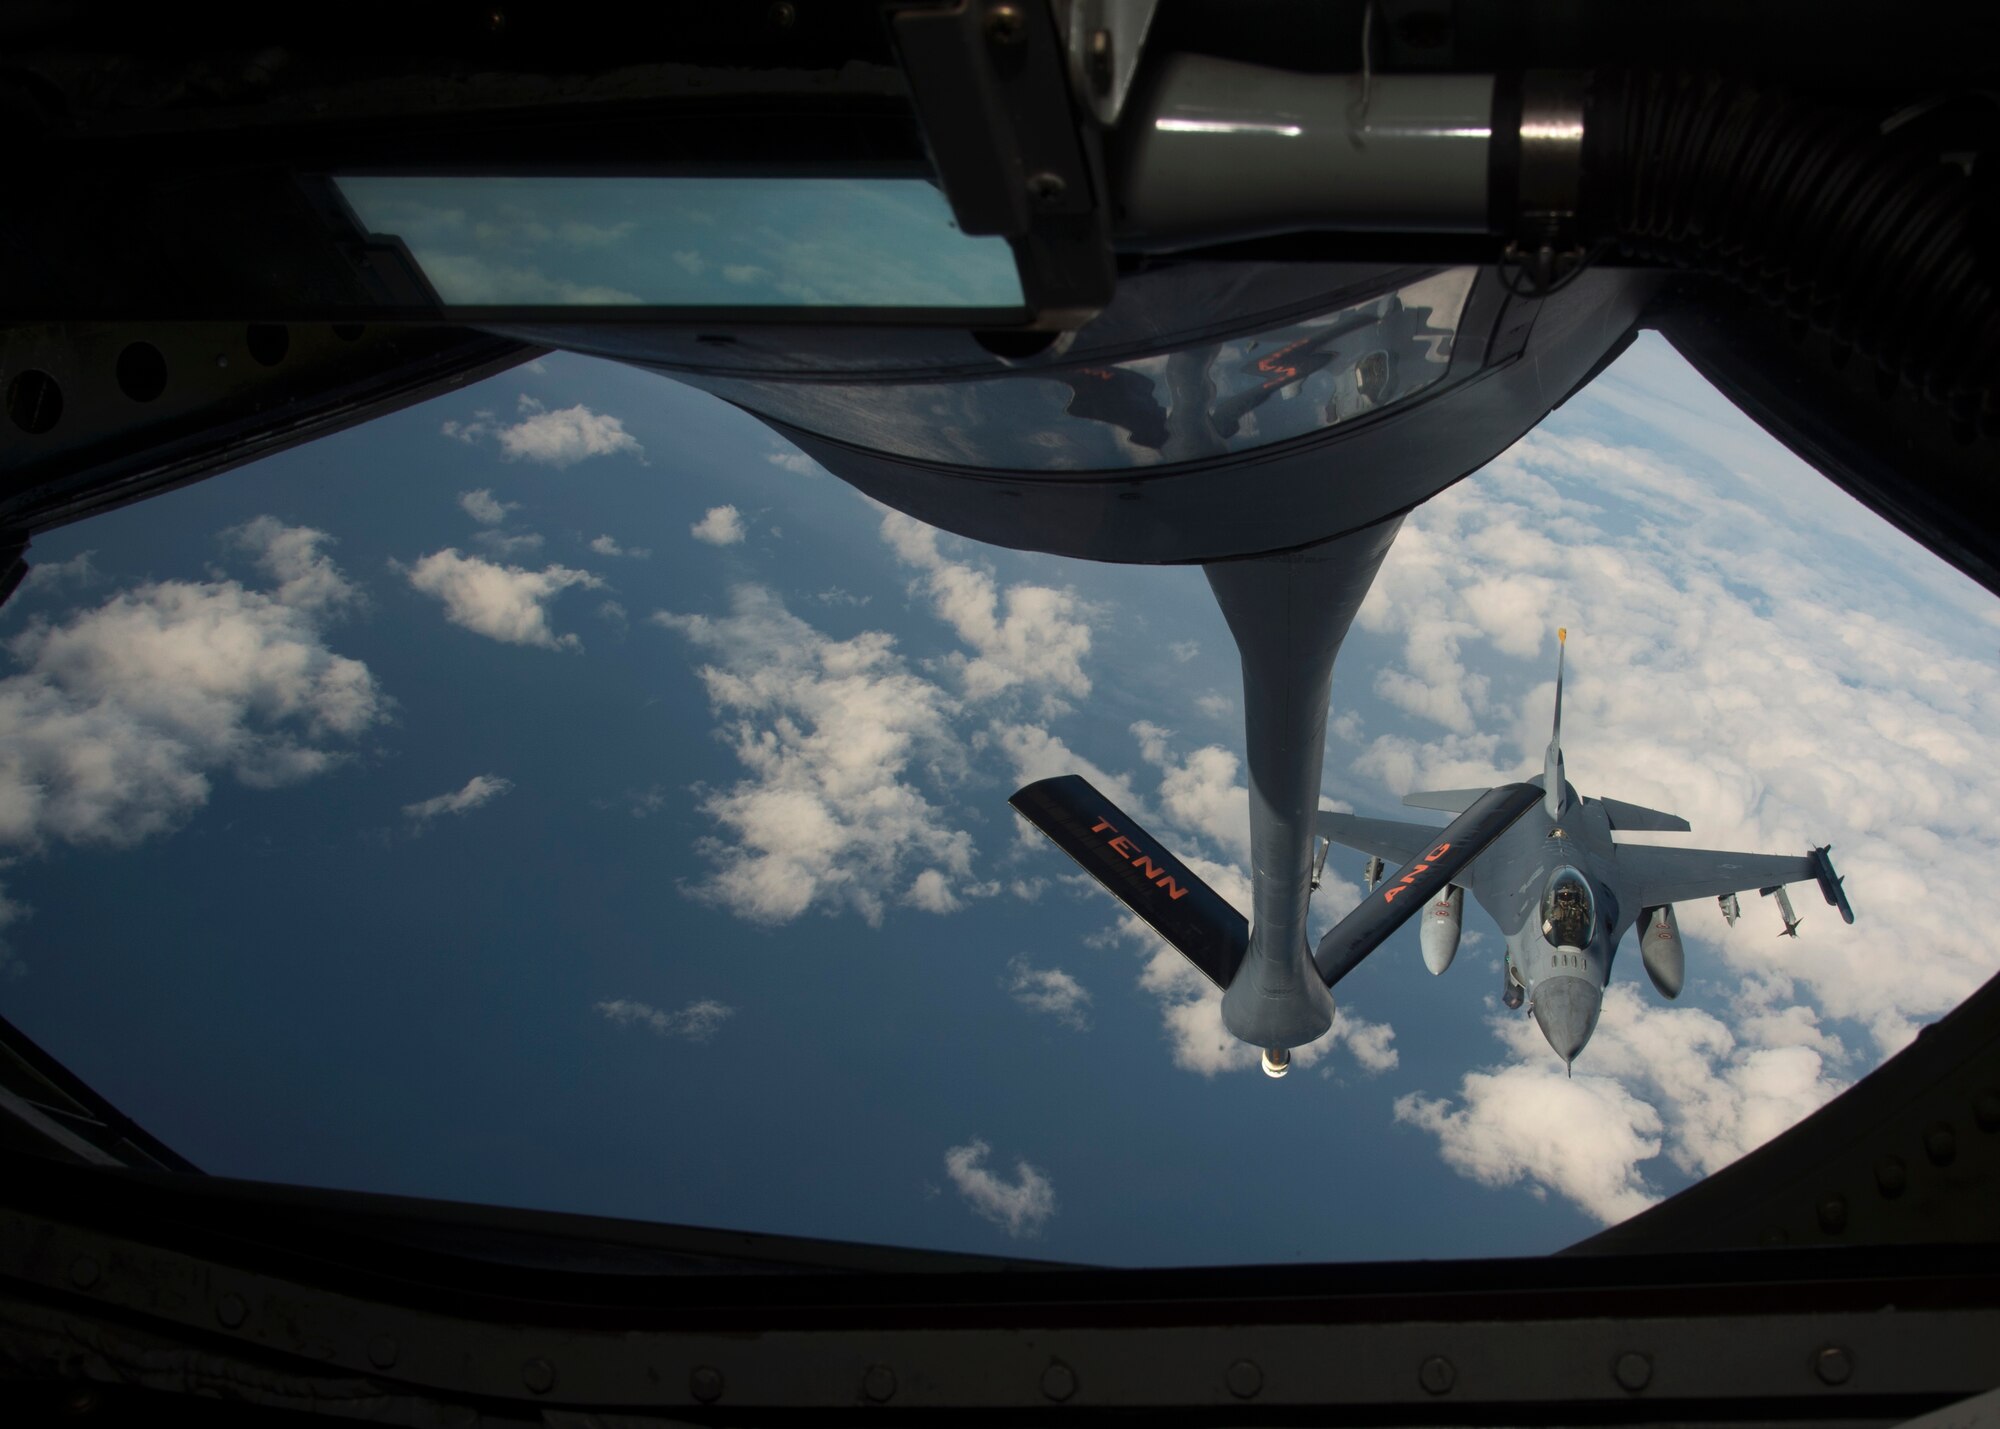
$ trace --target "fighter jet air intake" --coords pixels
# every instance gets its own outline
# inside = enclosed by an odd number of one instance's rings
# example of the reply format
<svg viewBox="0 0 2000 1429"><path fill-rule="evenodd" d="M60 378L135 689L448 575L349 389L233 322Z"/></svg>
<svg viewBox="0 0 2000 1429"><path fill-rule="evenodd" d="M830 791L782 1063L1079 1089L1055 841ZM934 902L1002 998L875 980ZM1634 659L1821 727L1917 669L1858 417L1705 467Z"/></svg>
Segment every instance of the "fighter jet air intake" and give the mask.
<svg viewBox="0 0 2000 1429"><path fill-rule="evenodd" d="M1855 920L1826 846L1793 857L1619 843L1617 831L1689 832L1690 824L1675 815L1608 798L1583 798L1566 778L1561 745L1561 711L1566 629L1560 629L1553 726L1542 773L1516 784L1409 794L1405 804L1458 815L1447 828L1318 810L1309 837L1369 854L1364 900L1321 939L1309 960L1318 977L1307 992L1268 974L1272 956L1252 957L1255 928L1081 777L1065 776L1034 783L1014 794L1014 805L1225 991L1225 1022L1240 1036L1230 1001L1252 999L1268 1026L1283 1019L1283 1003L1323 997L1383 941L1421 908L1420 943L1425 965L1434 976L1446 972L1458 951L1467 888L1504 935L1503 1002L1514 1010L1526 1005L1555 1052L1570 1069L1595 1030L1618 945L1636 927L1642 963L1657 992L1673 1000L1685 984L1685 952L1674 913L1675 903L1713 896L1732 923L1738 914L1737 893L1751 889L1777 898L1786 934L1796 937L1799 924L1784 885L1811 880L1848 923ZM1295 1043L1262 1042L1264 1070L1273 1077L1285 1075ZM1261 892L1270 874L1261 860L1254 871ZM1309 861L1316 871L1324 862L1323 847Z"/></svg>

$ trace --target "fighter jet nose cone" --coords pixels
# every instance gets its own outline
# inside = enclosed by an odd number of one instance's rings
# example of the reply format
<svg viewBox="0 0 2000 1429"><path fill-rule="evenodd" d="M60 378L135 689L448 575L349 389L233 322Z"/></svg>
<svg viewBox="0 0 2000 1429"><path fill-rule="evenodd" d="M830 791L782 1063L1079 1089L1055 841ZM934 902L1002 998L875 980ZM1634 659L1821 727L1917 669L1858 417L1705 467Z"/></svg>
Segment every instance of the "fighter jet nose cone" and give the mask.
<svg viewBox="0 0 2000 1429"><path fill-rule="evenodd" d="M1543 980L1534 991L1533 1015L1551 1046L1566 1063L1571 1063L1592 1035L1601 1009L1602 991L1591 979L1565 974Z"/></svg>

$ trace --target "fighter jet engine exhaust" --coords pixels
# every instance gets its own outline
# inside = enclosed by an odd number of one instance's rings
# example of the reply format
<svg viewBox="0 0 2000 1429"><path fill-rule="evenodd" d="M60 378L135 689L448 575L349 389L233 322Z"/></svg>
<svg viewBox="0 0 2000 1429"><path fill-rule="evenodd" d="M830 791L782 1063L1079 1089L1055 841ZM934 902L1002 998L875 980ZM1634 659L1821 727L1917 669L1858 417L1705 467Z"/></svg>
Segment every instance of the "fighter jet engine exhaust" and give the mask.
<svg viewBox="0 0 2000 1429"><path fill-rule="evenodd" d="M1262 1051L1262 1069L1267 1076L1275 1079L1284 1077L1291 1068L1291 1053L1289 1048L1267 1048Z"/></svg>
<svg viewBox="0 0 2000 1429"><path fill-rule="evenodd" d="M1428 905L1420 925L1420 945L1425 964L1432 975L1442 975L1453 962L1461 938L1464 897L1464 888L1452 884Z"/></svg>
<svg viewBox="0 0 2000 1429"><path fill-rule="evenodd" d="M1671 904L1643 911L1640 921L1642 962L1655 988L1666 1000L1676 999L1684 984L1685 950Z"/></svg>

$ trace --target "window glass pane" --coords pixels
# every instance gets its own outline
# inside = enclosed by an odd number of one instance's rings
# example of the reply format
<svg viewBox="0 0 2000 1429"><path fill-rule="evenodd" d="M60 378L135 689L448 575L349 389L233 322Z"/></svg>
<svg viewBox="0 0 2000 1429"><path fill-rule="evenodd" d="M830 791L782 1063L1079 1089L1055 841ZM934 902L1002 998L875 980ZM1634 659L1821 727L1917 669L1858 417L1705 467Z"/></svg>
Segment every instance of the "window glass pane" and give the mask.
<svg viewBox="0 0 2000 1429"><path fill-rule="evenodd" d="M336 179L343 196L369 231L402 238L440 298L450 306L1015 307L1023 302L1016 265L1005 239L967 236L958 230L942 192L924 179L463 177L368 176Z"/></svg>
<svg viewBox="0 0 2000 1429"><path fill-rule="evenodd" d="M780 383L695 375L683 379L798 428L890 454L966 467L1047 472L1118 469L1203 459L1297 438L1402 401L1440 379L1448 369L1455 332L1475 274L1470 268L1449 270L1364 302L1314 316L1251 336L1121 363L1076 365L970 381L890 387L808 382Z"/></svg>

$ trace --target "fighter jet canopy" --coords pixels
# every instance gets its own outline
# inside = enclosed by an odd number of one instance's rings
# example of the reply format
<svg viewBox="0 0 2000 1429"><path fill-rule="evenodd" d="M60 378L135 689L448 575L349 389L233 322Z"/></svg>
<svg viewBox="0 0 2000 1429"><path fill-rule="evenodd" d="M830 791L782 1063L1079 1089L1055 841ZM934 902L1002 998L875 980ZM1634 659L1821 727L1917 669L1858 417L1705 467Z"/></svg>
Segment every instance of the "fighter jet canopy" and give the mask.
<svg viewBox="0 0 2000 1429"><path fill-rule="evenodd" d="M1588 880L1575 868L1566 866L1557 869L1549 878L1542 900L1542 917L1544 936L1556 947L1583 948L1588 944L1593 924L1593 900Z"/></svg>

